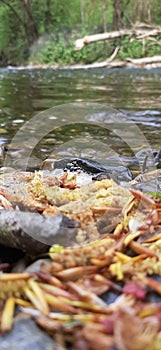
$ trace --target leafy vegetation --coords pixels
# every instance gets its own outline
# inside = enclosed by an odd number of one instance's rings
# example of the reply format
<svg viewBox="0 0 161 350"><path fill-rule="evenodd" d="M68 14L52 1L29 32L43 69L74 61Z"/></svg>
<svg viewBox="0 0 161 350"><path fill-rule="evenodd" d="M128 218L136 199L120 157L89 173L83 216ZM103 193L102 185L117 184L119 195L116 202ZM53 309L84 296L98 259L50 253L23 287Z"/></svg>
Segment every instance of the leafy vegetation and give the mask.
<svg viewBox="0 0 161 350"><path fill-rule="evenodd" d="M135 40L131 41L131 38L127 36L123 39L122 40L120 44L121 44L121 49L119 53L119 57L122 59L124 59L128 57L134 58L138 58L148 56L160 55L161 53L161 41L159 38L155 41L157 42L151 42L150 40L146 40L144 43L144 45L141 41Z"/></svg>
<svg viewBox="0 0 161 350"><path fill-rule="evenodd" d="M57 64L90 63L103 60L110 56L117 45L121 47L119 54L120 58L124 58L128 57L135 58L153 55L161 53L161 46L160 38L155 41L145 40L143 42L136 40L131 41L130 37L125 37L118 41L99 42L85 48L81 51L75 51L74 46L74 40L85 35L131 27L137 22L143 22L156 25L160 25L161 5L160 0L136 0L135 2L131 0L37 0L0 0L0 66L26 64L30 63L37 64Z"/></svg>

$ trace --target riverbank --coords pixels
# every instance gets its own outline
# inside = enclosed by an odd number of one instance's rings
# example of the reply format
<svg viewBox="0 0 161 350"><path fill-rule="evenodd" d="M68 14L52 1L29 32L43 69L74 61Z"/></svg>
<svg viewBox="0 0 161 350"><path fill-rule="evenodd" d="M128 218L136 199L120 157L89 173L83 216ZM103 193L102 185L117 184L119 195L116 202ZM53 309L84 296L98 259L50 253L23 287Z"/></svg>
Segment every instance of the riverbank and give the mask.
<svg viewBox="0 0 161 350"><path fill-rule="evenodd" d="M97 62L89 64L73 64L69 65L57 64L30 64L17 66L13 66L1 67L2 68L14 69L18 70L35 69L45 69L74 69L83 69L104 68L133 68L150 69L161 68L161 56L155 56L151 57L147 57L138 59L134 59L128 58L125 60L117 60L110 62L107 61Z"/></svg>
<svg viewBox="0 0 161 350"><path fill-rule="evenodd" d="M148 68L148 69L161 67L161 55L160 48L161 42L160 35L161 31L160 27L155 27L151 29L136 29L134 28L91 35L78 39L80 33L72 33L67 37L62 33L57 37L53 35L42 36L29 47L26 56L22 55L17 49L15 54L20 56L16 59L11 58L3 61L1 56L0 59L0 66L12 66L30 68L46 68L50 67L55 69L58 68L71 68L76 69L87 68L98 68L105 67L109 68L128 67Z"/></svg>

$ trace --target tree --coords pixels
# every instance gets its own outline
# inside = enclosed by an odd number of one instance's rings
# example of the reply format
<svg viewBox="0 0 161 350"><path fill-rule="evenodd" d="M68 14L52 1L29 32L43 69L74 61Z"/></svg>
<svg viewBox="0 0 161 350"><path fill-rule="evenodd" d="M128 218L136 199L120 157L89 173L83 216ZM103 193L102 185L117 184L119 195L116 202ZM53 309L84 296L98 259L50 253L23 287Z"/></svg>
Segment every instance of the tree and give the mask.
<svg viewBox="0 0 161 350"><path fill-rule="evenodd" d="M103 24L104 32L108 31L107 30L107 1L106 0L102 0L102 10Z"/></svg>
<svg viewBox="0 0 161 350"><path fill-rule="evenodd" d="M39 37L39 34L37 24L34 18L34 16L31 7L31 1L27 0L18 0L20 1L20 5L22 8L22 13L24 13L24 17L26 17L26 21L25 19L24 22L27 27L31 41L32 42Z"/></svg>
<svg viewBox="0 0 161 350"><path fill-rule="evenodd" d="M114 30L119 30L120 28L120 0L114 0L114 15L113 24Z"/></svg>
<svg viewBox="0 0 161 350"><path fill-rule="evenodd" d="M9 0L0 0L0 4L1 3L5 5L9 8L9 10L15 18L19 21L20 25L22 25L24 29L26 36L27 42L30 43L30 37L28 31L27 25L25 21L21 18L21 14L20 16L19 13L17 9L14 5L14 2L13 2ZM11 17L12 19L12 16Z"/></svg>
<svg viewBox="0 0 161 350"><path fill-rule="evenodd" d="M84 29L85 25L85 15L84 4L84 0L80 0L80 8L81 20L82 26Z"/></svg>
<svg viewBox="0 0 161 350"><path fill-rule="evenodd" d="M141 22L144 21L150 23L152 19L152 7L153 5L151 0L143 0L145 1L139 0L135 0L135 1L131 3L131 7L132 13L134 20L135 21Z"/></svg>

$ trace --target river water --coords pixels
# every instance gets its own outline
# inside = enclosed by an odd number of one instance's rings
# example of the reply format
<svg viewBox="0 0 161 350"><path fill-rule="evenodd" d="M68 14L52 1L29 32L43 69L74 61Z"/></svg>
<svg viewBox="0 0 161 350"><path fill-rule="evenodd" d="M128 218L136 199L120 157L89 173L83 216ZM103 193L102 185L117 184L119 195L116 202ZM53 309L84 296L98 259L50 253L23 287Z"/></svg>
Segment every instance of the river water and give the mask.
<svg viewBox="0 0 161 350"><path fill-rule="evenodd" d="M0 70L0 146L11 144L11 159L15 159L30 158L33 167L39 167L42 160L51 157L55 159L66 156L81 156L102 161L109 157L132 157L143 148L150 148L160 149L161 129L161 69L148 70L144 69L81 69L77 70L71 69L17 69L8 68ZM22 153L26 147L28 153ZM8 157L5 165L9 165ZM18 130L22 131L19 136Z"/></svg>

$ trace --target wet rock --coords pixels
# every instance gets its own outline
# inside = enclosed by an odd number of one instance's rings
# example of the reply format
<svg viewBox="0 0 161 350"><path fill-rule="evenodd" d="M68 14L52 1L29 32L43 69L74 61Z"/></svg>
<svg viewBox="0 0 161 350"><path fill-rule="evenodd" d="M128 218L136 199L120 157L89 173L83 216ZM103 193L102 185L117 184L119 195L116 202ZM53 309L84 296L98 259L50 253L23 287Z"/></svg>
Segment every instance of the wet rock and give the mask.
<svg viewBox="0 0 161 350"><path fill-rule="evenodd" d="M65 171L76 172L82 171L85 173L91 174L92 176L92 180L101 180L105 178L111 178L115 181L119 183L122 181L128 181L132 180L132 174L129 168L126 167L122 165L118 164L118 161L109 159L109 165L102 165L101 163L94 161L86 159L80 158L61 158L63 159L55 160L49 159L43 162L42 167L41 167L43 170L48 169L48 170L61 169Z"/></svg>
<svg viewBox="0 0 161 350"><path fill-rule="evenodd" d="M143 171L150 171L150 168L156 166L156 167L161 165L161 150L157 149L150 149L146 148L141 150L136 153L136 157L138 165L141 166Z"/></svg>
<svg viewBox="0 0 161 350"><path fill-rule="evenodd" d="M53 339L43 332L35 323L35 322L28 317L22 316L24 317L20 317L15 321L13 329L11 332L3 336L0 336L0 349L3 350L9 350L7 349L16 350L26 350L30 349L39 350L62 350L56 344Z"/></svg>
<svg viewBox="0 0 161 350"><path fill-rule="evenodd" d="M42 160L36 157L37 156L31 155L27 162L26 159L29 157L26 157L26 152L30 152L31 148L31 146L29 145L25 145L24 149L22 146L16 145L18 146L13 148L6 144L1 147L2 160L5 166L4 168L14 169L22 169L30 171L34 171L34 170L39 168ZM5 171L2 172L9 172L9 170Z"/></svg>
<svg viewBox="0 0 161 350"><path fill-rule="evenodd" d="M13 211L5 210L0 210L0 243L11 247L20 249L30 255L40 254L48 250L48 247L54 244L58 244L66 246L71 244L71 242L75 240L77 233L77 225L74 220L70 220L62 214L58 213L54 216L50 217L41 215L37 213L29 212L22 212L14 210Z"/></svg>
<svg viewBox="0 0 161 350"><path fill-rule="evenodd" d="M105 171L98 174L92 177L94 178L91 179L96 180L101 180L105 178L112 178L115 182L119 183L124 182L128 182L132 180L132 175L131 170L123 166L114 166L116 167L109 166L108 168L107 166Z"/></svg>
<svg viewBox="0 0 161 350"><path fill-rule="evenodd" d="M161 150L159 149L144 148L135 153L135 155L128 156L124 155L119 155L119 164L117 165L125 165L123 166L128 167L133 171L144 172L148 172L153 169L161 167ZM114 159L115 163L116 165L116 159Z"/></svg>
<svg viewBox="0 0 161 350"><path fill-rule="evenodd" d="M133 186L134 188L142 191L143 192L155 193L156 192L160 194L161 194L161 169L157 169L155 170L150 172L139 174L134 180Z"/></svg>
<svg viewBox="0 0 161 350"><path fill-rule="evenodd" d="M161 169L155 169L155 170L148 172L139 174L134 180L138 183L149 181L155 180L158 179L156 180L161 181Z"/></svg>
<svg viewBox="0 0 161 350"><path fill-rule="evenodd" d="M145 193L156 193L161 194L161 183L160 183L156 180L148 180L150 181L146 181L141 183L137 183L132 187L134 188L141 191Z"/></svg>
<svg viewBox="0 0 161 350"><path fill-rule="evenodd" d="M97 162L95 162L91 160L80 158L75 158L71 159L66 158L62 159L61 159L55 162L54 167L55 168L61 167L63 163L65 165L63 166L71 171L83 169L82 170L85 172L93 174L104 172L106 169L103 165Z"/></svg>

